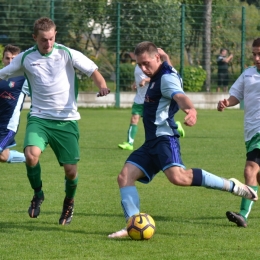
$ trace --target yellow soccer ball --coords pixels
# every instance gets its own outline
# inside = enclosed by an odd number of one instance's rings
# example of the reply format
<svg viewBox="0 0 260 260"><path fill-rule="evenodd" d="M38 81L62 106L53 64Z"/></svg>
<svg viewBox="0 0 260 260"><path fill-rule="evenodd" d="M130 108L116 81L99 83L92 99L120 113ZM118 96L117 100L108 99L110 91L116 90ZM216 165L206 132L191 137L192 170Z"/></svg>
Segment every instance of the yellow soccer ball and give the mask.
<svg viewBox="0 0 260 260"><path fill-rule="evenodd" d="M148 214L144 213L140 213L130 217L127 223L127 231L129 236L134 240L147 240L151 238L154 235L155 231L155 222L153 218Z"/></svg>

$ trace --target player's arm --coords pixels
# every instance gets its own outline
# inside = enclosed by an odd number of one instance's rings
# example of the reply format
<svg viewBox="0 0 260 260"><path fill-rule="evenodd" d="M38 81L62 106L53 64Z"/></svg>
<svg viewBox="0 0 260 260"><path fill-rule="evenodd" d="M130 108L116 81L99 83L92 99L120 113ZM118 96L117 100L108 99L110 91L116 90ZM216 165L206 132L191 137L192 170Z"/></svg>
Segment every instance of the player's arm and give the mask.
<svg viewBox="0 0 260 260"><path fill-rule="evenodd" d="M146 78L141 80L139 84L140 88L141 87L145 86L145 84L150 82L150 78L148 77Z"/></svg>
<svg viewBox="0 0 260 260"><path fill-rule="evenodd" d="M184 119L184 124L188 126L192 126L196 124L197 118L197 112L192 102L185 94L181 93L178 93L174 95L173 98L177 103L180 109L186 113L186 115Z"/></svg>
<svg viewBox="0 0 260 260"><path fill-rule="evenodd" d="M236 105L240 103L240 102L236 97L232 96L231 96L227 99L221 100L219 101L217 106L217 110L222 112L226 107L231 107Z"/></svg>
<svg viewBox="0 0 260 260"><path fill-rule="evenodd" d="M170 66L173 66L168 55L163 49L159 48L158 47L158 52L162 61L166 61Z"/></svg>
<svg viewBox="0 0 260 260"><path fill-rule="evenodd" d="M136 91L137 87L136 84L135 80L131 86L131 89L134 91Z"/></svg>
<svg viewBox="0 0 260 260"><path fill-rule="evenodd" d="M105 80L101 74L100 74L98 70L95 70L90 77L94 81L95 85L99 88L99 96L105 96L110 93L110 91L107 87Z"/></svg>
<svg viewBox="0 0 260 260"><path fill-rule="evenodd" d="M22 69L21 61L23 53L20 53L14 58L10 64L1 69L0 70L0 80L7 80L12 77L21 76L25 75Z"/></svg>

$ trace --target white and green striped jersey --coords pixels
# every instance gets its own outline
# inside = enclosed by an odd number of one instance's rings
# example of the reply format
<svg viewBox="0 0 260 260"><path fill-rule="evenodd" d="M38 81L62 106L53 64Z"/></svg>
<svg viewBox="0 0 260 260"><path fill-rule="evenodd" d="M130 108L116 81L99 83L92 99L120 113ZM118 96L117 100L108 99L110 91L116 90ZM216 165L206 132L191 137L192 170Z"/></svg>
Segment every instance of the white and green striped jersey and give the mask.
<svg viewBox="0 0 260 260"><path fill-rule="evenodd" d="M255 66L253 66L246 69L239 77L231 87L229 92L230 96L236 97L240 102L244 99L244 135L245 141L249 141L255 134L260 132L260 74Z"/></svg>
<svg viewBox="0 0 260 260"><path fill-rule="evenodd" d="M89 78L98 67L96 64L80 52L69 48L63 45L55 43L52 52L45 55L40 54L36 45L16 56L9 65L0 70L0 79L6 79L20 75L24 75L28 81L29 89L31 97L31 104L30 115L41 118L57 120L76 120L80 119L80 115L77 110L77 104L78 86L76 73L74 69L75 68L86 74Z"/></svg>

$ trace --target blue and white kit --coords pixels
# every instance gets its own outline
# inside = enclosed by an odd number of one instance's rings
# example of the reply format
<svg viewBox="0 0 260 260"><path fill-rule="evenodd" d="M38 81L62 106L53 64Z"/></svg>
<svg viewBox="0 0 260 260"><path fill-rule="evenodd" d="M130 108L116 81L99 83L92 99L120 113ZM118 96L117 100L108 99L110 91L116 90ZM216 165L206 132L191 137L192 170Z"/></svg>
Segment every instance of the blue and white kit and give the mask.
<svg viewBox="0 0 260 260"><path fill-rule="evenodd" d="M5 149L16 145L14 137L18 129L20 118L20 112L23 106L23 101L24 103L25 96L29 94L27 82L23 76L19 76L17 77L11 78L7 81L2 79L0 82L0 140L0 153Z"/></svg>

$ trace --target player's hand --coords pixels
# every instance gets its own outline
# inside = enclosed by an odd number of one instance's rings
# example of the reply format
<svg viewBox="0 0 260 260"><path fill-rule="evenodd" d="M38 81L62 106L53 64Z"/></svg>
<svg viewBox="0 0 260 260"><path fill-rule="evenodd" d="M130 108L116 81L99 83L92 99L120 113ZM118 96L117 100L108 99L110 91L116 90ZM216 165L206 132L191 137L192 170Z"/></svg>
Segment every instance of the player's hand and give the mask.
<svg viewBox="0 0 260 260"><path fill-rule="evenodd" d="M183 119L185 120L184 123L186 126L192 126L196 124L197 118L197 111L194 109L189 109L189 110L185 118Z"/></svg>
<svg viewBox="0 0 260 260"><path fill-rule="evenodd" d="M222 112L225 108L229 106L229 101L226 99L219 101L217 106L217 110Z"/></svg>
<svg viewBox="0 0 260 260"><path fill-rule="evenodd" d="M159 48L157 48L159 54L162 60L165 61L168 59L168 54L166 53L165 52L163 49Z"/></svg>
<svg viewBox="0 0 260 260"><path fill-rule="evenodd" d="M99 92L97 93L97 97L100 97L108 95L110 93L110 89L106 88L101 88Z"/></svg>
<svg viewBox="0 0 260 260"><path fill-rule="evenodd" d="M145 80L143 79L139 84L140 87L143 87L145 84Z"/></svg>

